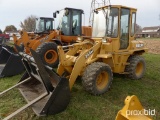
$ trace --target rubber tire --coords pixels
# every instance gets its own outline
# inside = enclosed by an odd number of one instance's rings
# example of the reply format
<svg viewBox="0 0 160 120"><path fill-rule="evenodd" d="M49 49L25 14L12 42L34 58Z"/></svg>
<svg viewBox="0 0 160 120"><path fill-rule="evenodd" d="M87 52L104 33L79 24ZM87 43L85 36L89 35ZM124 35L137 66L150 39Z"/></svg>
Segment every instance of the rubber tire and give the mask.
<svg viewBox="0 0 160 120"><path fill-rule="evenodd" d="M110 66L104 63L100 62L95 62L93 63L88 66L87 67L84 72L82 76L82 84L84 89L88 92L94 95L100 95L108 91L112 83L113 78L113 74L111 69ZM97 88L96 83L98 75L103 71L106 71L108 73L109 77L108 83L105 87L104 89L100 90Z"/></svg>
<svg viewBox="0 0 160 120"><path fill-rule="evenodd" d="M4 45L7 41L5 37L2 37L0 43L2 45Z"/></svg>
<svg viewBox="0 0 160 120"><path fill-rule="evenodd" d="M146 63L143 57L138 55L132 55L134 56L130 56L127 62L130 63L130 64L126 66L125 71L129 73L128 75L127 73L127 77L128 77L134 80L139 79L143 77L146 69ZM136 74L136 69L137 65L140 61L143 65L143 69L142 72L138 77Z"/></svg>
<svg viewBox="0 0 160 120"><path fill-rule="evenodd" d="M53 42L45 42L43 43L39 46L38 47L36 50L36 54L37 52L40 56L43 63L53 68L53 67L57 67L59 63L59 57L56 58L58 59L53 63L51 64L46 62L44 57L46 52L49 50L53 50L56 51L57 55L58 57L57 49L57 44L56 44Z"/></svg>

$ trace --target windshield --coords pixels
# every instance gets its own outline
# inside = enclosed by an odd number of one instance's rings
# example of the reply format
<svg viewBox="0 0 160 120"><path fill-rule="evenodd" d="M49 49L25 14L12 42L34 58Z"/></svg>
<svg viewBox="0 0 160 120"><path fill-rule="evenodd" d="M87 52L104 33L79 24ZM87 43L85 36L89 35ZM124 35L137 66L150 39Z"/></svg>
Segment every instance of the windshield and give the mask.
<svg viewBox="0 0 160 120"><path fill-rule="evenodd" d="M46 25L45 30L49 31L52 30L53 26L52 25L52 21L50 20L46 20Z"/></svg>
<svg viewBox="0 0 160 120"><path fill-rule="evenodd" d="M105 27L106 21L105 16L102 10L100 11L97 12L99 13L94 13L93 29L92 33L92 37L104 37L105 36L106 26Z"/></svg>
<svg viewBox="0 0 160 120"><path fill-rule="evenodd" d="M102 9L98 11L96 12L98 13L94 13L94 17L93 28L92 37L102 37L106 36L111 37L117 37L118 33L118 8L111 8L110 10L106 9L105 10L103 9L102 11Z"/></svg>
<svg viewBox="0 0 160 120"><path fill-rule="evenodd" d="M35 32L39 33L42 32L49 31L53 29L53 25L52 24L53 20L52 19L44 18L38 18L36 21L36 28Z"/></svg>
<svg viewBox="0 0 160 120"><path fill-rule="evenodd" d="M59 14L59 24L57 28L59 30L61 30L63 35L69 35L70 30L69 32L70 20L70 12L69 12L65 10L61 10Z"/></svg>
<svg viewBox="0 0 160 120"><path fill-rule="evenodd" d="M36 20L36 27L35 32L40 33L38 32L43 32L45 30L44 27L44 20L39 18Z"/></svg>
<svg viewBox="0 0 160 120"><path fill-rule="evenodd" d="M58 26L55 28L59 29L62 28L62 19L64 15L65 10L61 10L58 15L58 17L57 22L60 22L55 24Z"/></svg>

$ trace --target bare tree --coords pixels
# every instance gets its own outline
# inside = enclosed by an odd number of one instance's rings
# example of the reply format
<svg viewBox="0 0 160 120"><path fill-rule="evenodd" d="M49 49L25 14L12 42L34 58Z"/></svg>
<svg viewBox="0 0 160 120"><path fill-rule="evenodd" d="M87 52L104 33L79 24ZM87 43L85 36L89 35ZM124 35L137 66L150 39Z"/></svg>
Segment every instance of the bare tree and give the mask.
<svg viewBox="0 0 160 120"><path fill-rule="evenodd" d="M142 31L142 27L140 25L136 24L135 26L135 30L136 32L141 31Z"/></svg>
<svg viewBox="0 0 160 120"><path fill-rule="evenodd" d="M160 19L160 13L159 15L159 21Z"/></svg>
<svg viewBox="0 0 160 120"><path fill-rule="evenodd" d="M12 32L17 31L17 28L13 25L10 25L6 26L6 27L4 31L4 32L9 31L14 31Z"/></svg>
<svg viewBox="0 0 160 120"><path fill-rule="evenodd" d="M20 23L20 27L26 31L29 32L33 32L35 30L36 22L36 16L32 15L28 17L24 20L24 21Z"/></svg>

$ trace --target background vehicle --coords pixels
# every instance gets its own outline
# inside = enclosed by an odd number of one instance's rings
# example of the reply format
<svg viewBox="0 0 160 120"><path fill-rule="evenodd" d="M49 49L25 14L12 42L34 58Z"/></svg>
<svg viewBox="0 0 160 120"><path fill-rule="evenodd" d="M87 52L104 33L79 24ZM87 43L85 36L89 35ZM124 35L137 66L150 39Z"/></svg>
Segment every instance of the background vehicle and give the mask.
<svg viewBox="0 0 160 120"><path fill-rule="evenodd" d="M66 8L64 9L53 14L55 15L58 14L59 16L59 20L58 18L59 23L57 29L53 29L53 18L49 18L41 17L37 19L36 24L36 28L34 34L32 33L28 33L24 31L21 32L21 38L17 39L16 35L13 36L15 45L19 46L22 51L23 51L24 49L25 53L30 54L30 49L32 49L36 51L40 56L44 64L48 65L52 67L57 67L57 66L59 62L57 51L57 45L66 45L75 43L77 39L77 36L91 36L91 33L92 27L82 26L82 18L83 10L79 9L70 8ZM24 69L23 64L19 61L21 61L21 57L17 54L17 51L15 47L11 49L12 48L8 49L8 47L3 47L3 49L0 54L0 76L2 77L15 75L21 73ZM20 69L9 69L12 68L10 67L15 68L15 64Z"/></svg>
<svg viewBox="0 0 160 120"><path fill-rule="evenodd" d="M57 45L61 45L63 46L75 43L77 39L77 36L91 36L91 27L83 26L82 25L82 18L83 10L79 9L69 8L65 8L65 9L58 11L57 10L54 14L55 19L57 17L59 23L58 24L56 28L57 29L53 29L53 19L49 18L44 18L39 19L36 25L36 29L35 34L36 32L39 36L32 40L28 41L25 44L24 42L25 49L25 51L28 55L30 52L30 48L34 50L40 55L43 62L44 63L52 67L56 67L58 64L59 63L57 51Z"/></svg>
<svg viewBox="0 0 160 120"><path fill-rule="evenodd" d="M7 34L3 34L1 30L0 33L0 52L2 48L2 45L6 43L8 40L9 42L10 36Z"/></svg>

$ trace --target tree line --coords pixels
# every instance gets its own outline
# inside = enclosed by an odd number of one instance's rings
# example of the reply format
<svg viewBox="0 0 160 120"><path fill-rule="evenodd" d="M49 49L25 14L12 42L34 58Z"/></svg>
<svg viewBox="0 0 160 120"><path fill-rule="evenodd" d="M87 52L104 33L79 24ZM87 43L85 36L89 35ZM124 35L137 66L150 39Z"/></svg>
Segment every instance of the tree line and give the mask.
<svg viewBox="0 0 160 120"><path fill-rule="evenodd" d="M36 16L34 15L32 15L30 16L25 19L23 20L25 21L21 21L20 24L20 28L28 32L33 32L35 30L36 22ZM15 32L19 30L13 25L9 25L7 27L6 25L4 32L3 30L4 34L6 31L11 31Z"/></svg>
<svg viewBox="0 0 160 120"><path fill-rule="evenodd" d="M20 28L28 32L33 32L35 30L36 22L36 16L34 15L32 15L30 16L25 19L24 19L23 23L21 20L20 24ZM12 32L18 31L16 27L13 25L8 25L7 27L6 25L4 32L9 31L14 31ZM137 32L142 30L142 27L140 25L136 24L135 28L136 30L135 31Z"/></svg>

